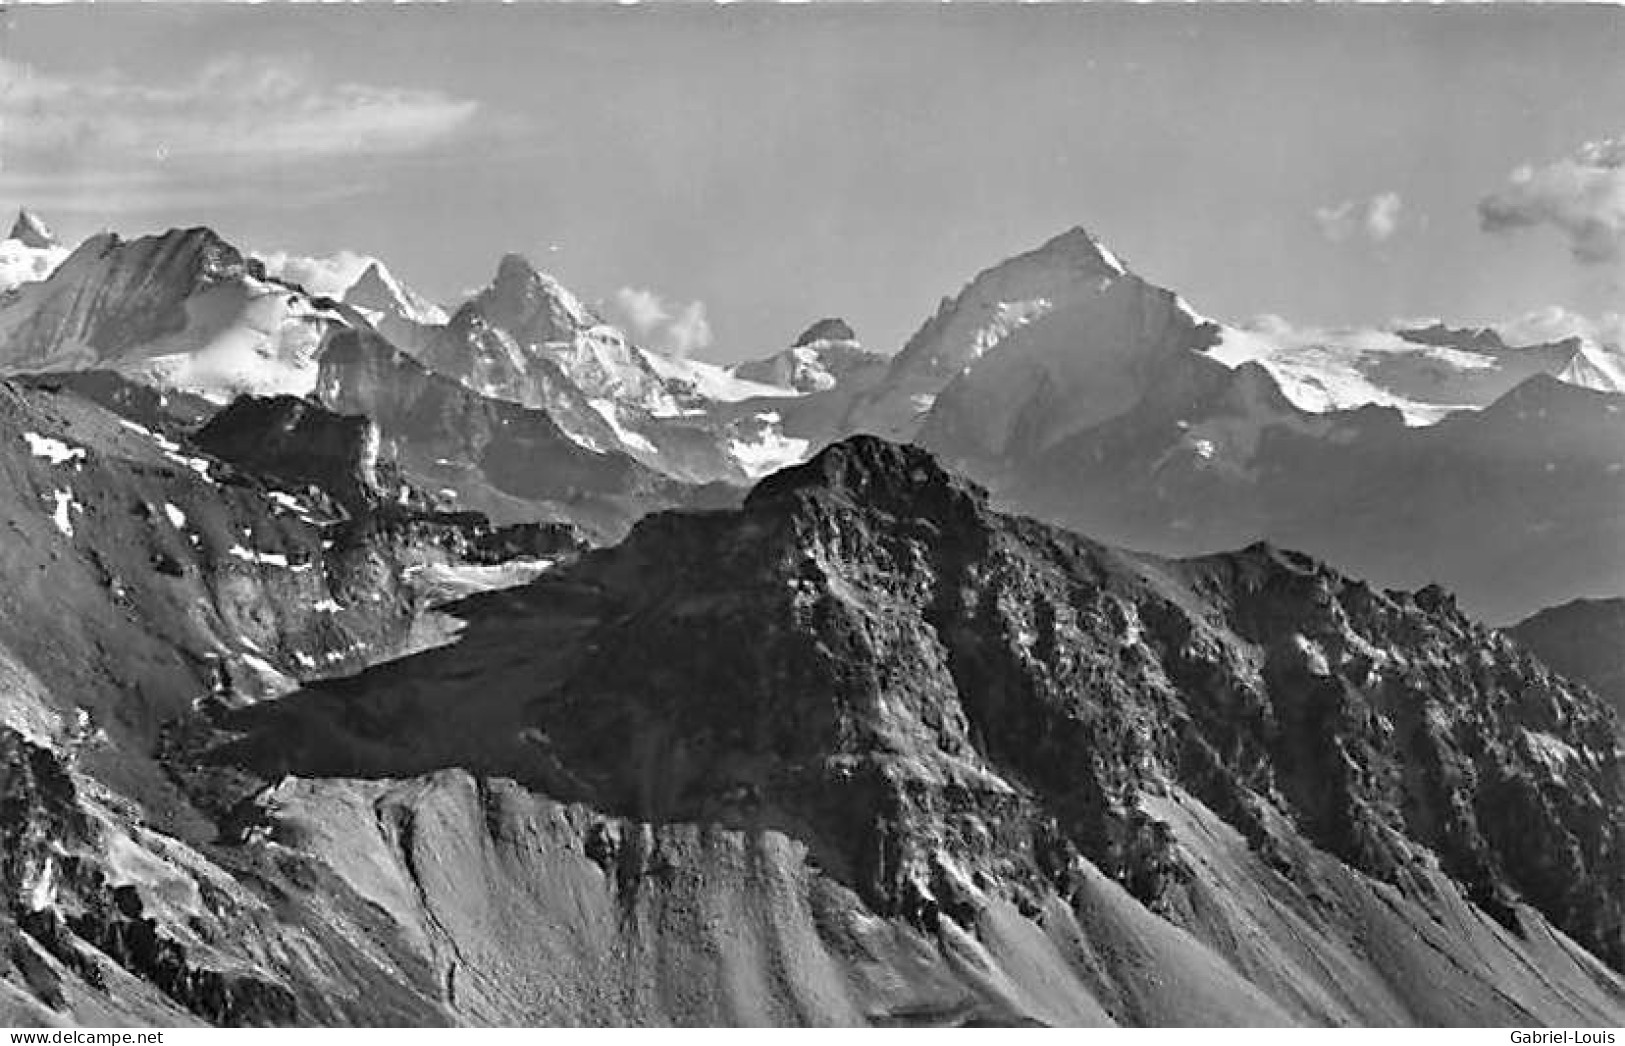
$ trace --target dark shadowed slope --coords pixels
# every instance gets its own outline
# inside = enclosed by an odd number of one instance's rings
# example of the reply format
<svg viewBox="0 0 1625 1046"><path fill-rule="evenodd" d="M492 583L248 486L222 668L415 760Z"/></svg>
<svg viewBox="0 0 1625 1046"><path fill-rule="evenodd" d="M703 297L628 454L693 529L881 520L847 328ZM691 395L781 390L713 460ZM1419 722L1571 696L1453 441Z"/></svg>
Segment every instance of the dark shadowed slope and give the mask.
<svg viewBox="0 0 1625 1046"><path fill-rule="evenodd" d="M1508 629L1509 633L1548 664L1575 681L1586 684L1611 704L1616 714L1616 728L1625 734L1625 599L1581 599L1542 611Z"/></svg>
<svg viewBox="0 0 1625 1046"><path fill-rule="evenodd" d="M1001 492L1005 501L1041 517L1111 540L1175 555L1226 548L1261 538L1310 550L1352 573L1386 585L1444 584L1459 594L1469 611L1491 622L1503 623L1578 593L1609 594L1625 587L1625 397L1576 387L1539 375L1481 411L1462 413L1428 427L1409 427L1395 410L1374 407L1312 415L1293 406L1262 367L1247 363L1232 371L1207 358L1189 357L1166 371L1158 388L1126 414L1076 435L1022 465L1019 478Z"/></svg>
<svg viewBox="0 0 1625 1046"><path fill-rule="evenodd" d="M742 511L649 516L621 544L519 590L469 601L461 643L232 715L209 759L289 780L258 800L276 840L317 854L419 934L447 985L445 1004L471 1020L635 1020L1447 1023L1618 1022L1625 999L1620 979L1574 941L1617 966L1622 958L1621 774L1607 711L1498 634L1465 618L1442 591L1383 592L1270 546L1180 563L1131 555L988 509L984 494L916 450L858 437L759 484Z"/></svg>

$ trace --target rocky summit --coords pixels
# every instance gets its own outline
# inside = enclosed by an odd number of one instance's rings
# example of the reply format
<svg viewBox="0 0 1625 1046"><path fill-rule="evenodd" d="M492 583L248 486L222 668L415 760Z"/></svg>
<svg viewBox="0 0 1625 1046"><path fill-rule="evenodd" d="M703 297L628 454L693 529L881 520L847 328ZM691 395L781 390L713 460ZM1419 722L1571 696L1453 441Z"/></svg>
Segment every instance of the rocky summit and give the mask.
<svg viewBox="0 0 1625 1046"><path fill-rule="evenodd" d="M385 907L391 932L421 963L423 998L447 1019L488 1022L1249 1023L1611 1022L1622 1012L1625 803L1610 711L1503 636L1465 617L1444 590L1382 591L1271 545L1180 561L1127 553L989 507L987 494L919 449L859 436L758 484L739 510L649 515L620 544L454 610L466 622L457 643L221 717L194 737L182 760L236 772L243 846L295 851ZM335 888L296 887L302 905Z"/></svg>
<svg viewBox="0 0 1625 1046"><path fill-rule="evenodd" d="M1618 709L1618 604L1619 572L1623 370L1617 349L1589 332L1534 340L1487 327L1309 332L1208 320L1079 227L980 272L891 357L864 349L845 320L822 318L777 352L730 366L650 351L518 254L465 302L441 311L368 254L253 256L203 227L36 249L30 225L0 252L0 507L0 1022L27 1024L1591 1025L1625 1020L1625 798Z"/></svg>

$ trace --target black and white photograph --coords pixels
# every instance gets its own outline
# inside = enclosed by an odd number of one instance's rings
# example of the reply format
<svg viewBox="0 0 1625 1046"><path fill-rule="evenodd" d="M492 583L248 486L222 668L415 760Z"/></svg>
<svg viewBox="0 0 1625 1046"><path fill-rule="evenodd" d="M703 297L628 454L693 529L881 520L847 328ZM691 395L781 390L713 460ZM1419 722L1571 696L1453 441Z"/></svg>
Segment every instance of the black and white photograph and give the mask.
<svg viewBox="0 0 1625 1046"><path fill-rule="evenodd" d="M1141 1028L1471 1029L1453 1043L1625 1044L1625 15L1622 5L706 3L0 4L0 925L0 1026L16 1042L202 1046L235 1028L448 1029L404 1043L478 1040L478 1029ZM1157 1043L1246 1042L1186 1030Z"/></svg>

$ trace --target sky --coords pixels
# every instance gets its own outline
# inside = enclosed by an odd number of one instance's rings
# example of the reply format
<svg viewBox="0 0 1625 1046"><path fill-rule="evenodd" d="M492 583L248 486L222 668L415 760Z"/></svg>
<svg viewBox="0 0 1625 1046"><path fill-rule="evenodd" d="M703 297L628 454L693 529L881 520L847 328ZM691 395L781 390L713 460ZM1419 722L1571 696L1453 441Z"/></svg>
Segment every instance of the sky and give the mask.
<svg viewBox="0 0 1625 1046"><path fill-rule="evenodd" d="M1455 323L1620 324L1625 285L1625 9L1593 6L839 6L649 7L228 5L6 7L0 14L0 208L33 207L68 240L108 227L125 236L206 223L246 250L321 254L346 249L381 256L398 276L434 300L452 301L489 280L502 253L519 251L658 345L722 362L770 354L819 316L844 316L869 347L890 352L976 272L1081 224L1145 278L1176 290L1204 314L1237 322L1268 314L1311 327L1439 316Z"/></svg>

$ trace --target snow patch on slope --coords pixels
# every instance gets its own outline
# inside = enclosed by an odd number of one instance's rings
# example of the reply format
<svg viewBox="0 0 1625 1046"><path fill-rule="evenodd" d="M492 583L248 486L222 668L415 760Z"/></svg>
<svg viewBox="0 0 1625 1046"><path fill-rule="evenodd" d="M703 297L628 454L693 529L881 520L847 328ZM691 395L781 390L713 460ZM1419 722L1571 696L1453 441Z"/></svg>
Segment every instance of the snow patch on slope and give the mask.
<svg viewBox="0 0 1625 1046"><path fill-rule="evenodd" d="M60 440L32 432L23 432L23 437L33 456L43 458L55 465L84 461L88 452L82 447L74 447Z"/></svg>
<svg viewBox="0 0 1625 1046"><path fill-rule="evenodd" d="M243 561L257 564L287 568L290 564L288 557L284 553L262 552L246 548L239 544L233 544L228 550L228 554Z"/></svg>
<svg viewBox="0 0 1625 1046"><path fill-rule="evenodd" d="M67 538L73 538L75 532L73 527L71 513L83 511L82 506L75 501L70 490L60 489L53 491L50 496L53 506L51 518L57 529Z"/></svg>
<svg viewBox="0 0 1625 1046"><path fill-rule="evenodd" d="M736 422L732 427L734 434L727 446L730 453L750 479L754 480L804 460L810 447L810 440L786 436L780 428L781 418L779 412L760 412L747 421Z"/></svg>
<svg viewBox="0 0 1625 1046"><path fill-rule="evenodd" d="M651 454L658 453L657 448L640 434L625 427L619 416L617 404L607 399L593 399L588 402L593 410L601 416L614 432L617 438L627 447Z"/></svg>

